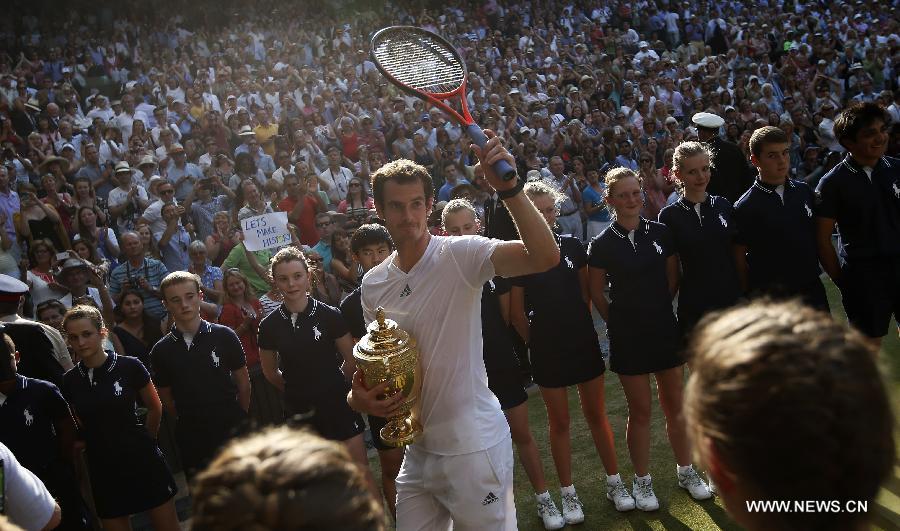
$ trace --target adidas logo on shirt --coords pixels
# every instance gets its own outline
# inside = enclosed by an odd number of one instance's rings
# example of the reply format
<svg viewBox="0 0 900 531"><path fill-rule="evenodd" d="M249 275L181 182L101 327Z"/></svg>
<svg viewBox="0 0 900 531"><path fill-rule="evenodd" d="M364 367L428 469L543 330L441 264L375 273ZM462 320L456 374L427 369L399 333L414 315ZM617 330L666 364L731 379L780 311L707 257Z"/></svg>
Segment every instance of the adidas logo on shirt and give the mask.
<svg viewBox="0 0 900 531"><path fill-rule="evenodd" d="M401 292L400 297L401 298L403 298L410 295L411 293L411 289L408 284L407 284Z"/></svg>
<svg viewBox="0 0 900 531"><path fill-rule="evenodd" d="M482 505L485 506L493 503L497 501L499 501L499 499L493 492L489 492L487 496L483 499Z"/></svg>

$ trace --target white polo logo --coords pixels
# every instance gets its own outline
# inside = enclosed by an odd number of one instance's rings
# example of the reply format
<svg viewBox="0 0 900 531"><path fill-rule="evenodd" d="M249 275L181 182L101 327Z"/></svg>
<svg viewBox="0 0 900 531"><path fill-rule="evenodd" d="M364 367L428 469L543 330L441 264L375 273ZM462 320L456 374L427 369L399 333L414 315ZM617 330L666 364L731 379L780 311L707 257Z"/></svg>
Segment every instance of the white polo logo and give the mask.
<svg viewBox="0 0 900 531"><path fill-rule="evenodd" d="M900 199L900 184L899 186L897 182L893 182L895 183L892 183L892 188L896 198Z"/></svg>
<svg viewBox="0 0 900 531"><path fill-rule="evenodd" d="M808 204L804 204L804 207L806 211L808 217L811 218L813 215L813 213L811 209Z"/></svg>
<svg viewBox="0 0 900 531"><path fill-rule="evenodd" d="M564 259L567 265L570 269L574 269L574 265L572 261L569 256L565 256Z"/></svg>
<svg viewBox="0 0 900 531"><path fill-rule="evenodd" d="M211 353L211 358L215 367L218 368L220 365L220 359L217 355L214 349Z"/></svg>
<svg viewBox="0 0 900 531"><path fill-rule="evenodd" d="M658 254L663 254L663 250L661 246L659 245L657 241L653 240L652 244Z"/></svg>
<svg viewBox="0 0 900 531"><path fill-rule="evenodd" d="M119 380L116 380L113 385L114 392L116 396L121 396L123 392L123 389L120 384Z"/></svg>
<svg viewBox="0 0 900 531"><path fill-rule="evenodd" d="M718 217L720 222L723 227L727 228L728 226L727 222L722 214L721 215L720 213Z"/></svg>
<svg viewBox="0 0 900 531"><path fill-rule="evenodd" d="M318 325L315 325L312 330L313 331L314 339L315 341L319 341L322 335L320 331L317 326Z"/></svg>
<svg viewBox="0 0 900 531"><path fill-rule="evenodd" d="M25 421L25 426L29 426L33 425L34 419L34 418L30 411L27 408L23 410L23 413Z"/></svg>
<svg viewBox="0 0 900 531"><path fill-rule="evenodd" d="M491 292L495 291L496 287L494 282L492 279L488 281L489 288Z"/></svg>

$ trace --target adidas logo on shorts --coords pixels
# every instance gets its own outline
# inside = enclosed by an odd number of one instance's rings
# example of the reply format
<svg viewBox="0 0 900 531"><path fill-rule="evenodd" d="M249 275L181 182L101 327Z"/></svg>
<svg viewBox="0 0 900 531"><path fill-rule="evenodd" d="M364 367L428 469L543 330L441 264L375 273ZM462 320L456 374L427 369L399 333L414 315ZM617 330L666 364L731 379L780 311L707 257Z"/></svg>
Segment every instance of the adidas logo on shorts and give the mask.
<svg viewBox="0 0 900 531"><path fill-rule="evenodd" d="M499 501L499 499L493 492L489 492L487 496L483 499L482 505L485 506L493 503L497 501Z"/></svg>

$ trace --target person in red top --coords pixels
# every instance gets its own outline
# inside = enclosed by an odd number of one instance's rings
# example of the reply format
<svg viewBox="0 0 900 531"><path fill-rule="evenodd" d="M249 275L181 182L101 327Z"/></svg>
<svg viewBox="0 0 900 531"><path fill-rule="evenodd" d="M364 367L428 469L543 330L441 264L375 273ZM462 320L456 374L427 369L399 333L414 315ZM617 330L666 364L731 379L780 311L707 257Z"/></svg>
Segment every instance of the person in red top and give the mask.
<svg viewBox="0 0 900 531"><path fill-rule="evenodd" d="M304 245L313 246L318 242L320 238L315 225L315 218L318 213L326 211L326 206L317 189L310 189L310 181L315 182L313 186L317 188L317 180L306 176L300 177L294 174L286 174L283 179L284 186L288 196L278 203L278 209L288 213L288 221L298 227L300 232L299 239Z"/></svg>
<svg viewBox="0 0 900 531"><path fill-rule="evenodd" d="M274 424L282 420L280 401L272 386L266 380L262 372L257 341L258 326L263 316L263 308L246 276L236 268L223 270L223 304L218 323L234 330L240 341L244 351L251 384L251 399L249 411L250 418L258 425Z"/></svg>

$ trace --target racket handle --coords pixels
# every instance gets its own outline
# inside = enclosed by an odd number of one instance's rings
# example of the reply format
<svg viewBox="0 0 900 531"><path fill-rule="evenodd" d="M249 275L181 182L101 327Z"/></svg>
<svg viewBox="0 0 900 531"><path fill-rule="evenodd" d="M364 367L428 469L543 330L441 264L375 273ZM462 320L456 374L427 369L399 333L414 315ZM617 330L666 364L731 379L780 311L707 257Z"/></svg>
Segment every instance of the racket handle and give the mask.
<svg viewBox="0 0 900 531"><path fill-rule="evenodd" d="M502 179L507 181L515 178L517 174L516 170L505 160L500 160L493 165L494 170ZM476 124L473 124L466 127L466 131L475 144L482 148L484 147L488 140L488 139L480 127Z"/></svg>

